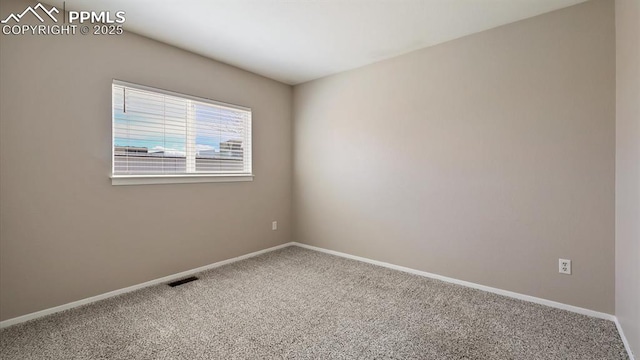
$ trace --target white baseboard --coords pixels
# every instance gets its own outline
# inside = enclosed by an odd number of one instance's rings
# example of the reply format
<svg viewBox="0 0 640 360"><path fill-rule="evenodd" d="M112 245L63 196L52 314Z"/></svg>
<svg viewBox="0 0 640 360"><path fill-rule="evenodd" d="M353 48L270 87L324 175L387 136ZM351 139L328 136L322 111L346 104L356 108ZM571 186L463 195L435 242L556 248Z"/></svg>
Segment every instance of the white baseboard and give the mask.
<svg viewBox="0 0 640 360"><path fill-rule="evenodd" d="M169 282L211 269L239 261L253 257L286 247L294 245L292 242L254 252L244 255L214 263L193 269L160 278L139 284L98 295L69 303L35 312L9 319L0 322L0 329L3 328L38 318L98 301L151 286Z"/></svg>
<svg viewBox="0 0 640 360"><path fill-rule="evenodd" d="M635 360L634 356L629 343L625 335L622 327L619 321L616 316L615 323L617 328L628 355L630 360Z"/></svg>
<svg viewBox="0 0 640 360"><path fill-rule="evenodd" d="M77 307L151 286L169 282L204 271L239 261L290 246L295 246L363 262L434 279L493 293L513 298L556 308L611 321L615 323L630 359L634 360L629 344L617 319L614 315L527 295L478 284L414 269L353 255L295 242L291 242L254 252L164 277L121 289L54 307L6 320L0 322L0 328L3 328L41 317Z"/></svg>
<svg viewBox="0 0 640 360"><path fill-rule="evenodd" d="M325 253L355 260L392 269L401 271L412 274L439 280L480 290L526 301L544 305L606 320L615 321L614 315L583 308L523 294L483 285L461 280L410 268L379 261L340 252L300 243L294 242L293 245Z"/></svg>
<svg viewBox="0 0 640 360"><path fill-rule="evenodd" d="M630 360L635 360L628 341L616 316L611 314L596 311L541 298L478 284L410 268L379 261L336 251L305 244L294 242L291 244L293 245L308 249L363 262L413 274L443 281L484 291L517 299L548 306L581 314L602 319L609 320L614 322L624 345Z"/></svg>
<svg viewBox="0 0 640 360"><path fill-rule="evenodd" d="M375 260L305 244L294 242L290 244L308 249L363 262L413 274L443 281L484 291L517 299L548 306L581 314L602 319L609 320L614 322L624 345L630 360L635 360L628 341L616 316L611 314L596 311L545 299L496 288L431 273Z"/></svg>

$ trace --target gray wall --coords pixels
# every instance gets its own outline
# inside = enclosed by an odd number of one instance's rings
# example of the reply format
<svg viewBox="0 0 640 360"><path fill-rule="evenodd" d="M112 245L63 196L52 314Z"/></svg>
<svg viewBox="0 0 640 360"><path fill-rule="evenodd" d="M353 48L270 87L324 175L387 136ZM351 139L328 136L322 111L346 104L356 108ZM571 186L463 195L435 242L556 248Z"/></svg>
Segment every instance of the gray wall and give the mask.
<svg viewBox="0 0 640 360"><path fill-rule="evenodd" d="M616 0L615 12L616 18L616 315L637 359L640 355L640 0Z"/></svg>
<svg viewBox="0 0 640 360"><path fill-rule="evenodd" d="M6 319L139 283L290 241L291 171L291 87L133 34L120 36L0 36L0 163L0 319ZM253 159L255 178L254 182L126 186L112 186L109 177L111 164L111 84L113 78L249 107L253 109ZM1 0L0 14L21 11L33 2ZM279 230L271 231L271 220L279 220Z"/></svg>
<svg viewBox="0 0 640 360"><path fill-rule="evenodd" d="M300 242L613 314L614 294L615 35L613 1L595 0L294 87L294 239ZM573 259L573 276L558 274L558 258Z"/></svg>
<svg viewBox="0 0 640 360"><path fill-rule="evenodd" d="M295 132L291 134L292 87L135 35L88 37L1 36L0 49L0 316L2 320L135 284L293 240L610 313L614 312L614 217L615 101L613 1L596 0L295 87ZM253 107L253 148L255 181L247 183L110 186L111 82L113 78ZM637 3L618 34L618 238L617 315L638 347L638 287L629 285L637 277L638 203L624 201L638 195L637 124L637 82L620 82L637 74ZM1 1L1 14L23 10L30 1ZM557 273L558 257L573 259L574 275L566 276ZM292 181L292 136L295 150L295 170ZM279 220L279 231L270 231L270 221ZM292 220L298 221L293 237L290 231ZM297 211L291 220L291 202Z"/></svg>

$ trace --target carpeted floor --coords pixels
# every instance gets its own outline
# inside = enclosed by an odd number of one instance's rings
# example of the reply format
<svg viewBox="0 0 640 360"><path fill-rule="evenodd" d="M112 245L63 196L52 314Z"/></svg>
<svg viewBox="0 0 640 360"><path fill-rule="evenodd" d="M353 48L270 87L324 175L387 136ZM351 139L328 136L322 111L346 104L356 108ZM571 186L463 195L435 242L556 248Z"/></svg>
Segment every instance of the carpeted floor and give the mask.
<svg viewBox="0 0 640 360"><path fill-rule="evenodd" d="M202 273L199 280L174 288L164 285L149 288L0 330L0 359L237 359L293 358L298 359L628 359L613 322L602 320L354 261L296 247L290 247Z"/></svg>

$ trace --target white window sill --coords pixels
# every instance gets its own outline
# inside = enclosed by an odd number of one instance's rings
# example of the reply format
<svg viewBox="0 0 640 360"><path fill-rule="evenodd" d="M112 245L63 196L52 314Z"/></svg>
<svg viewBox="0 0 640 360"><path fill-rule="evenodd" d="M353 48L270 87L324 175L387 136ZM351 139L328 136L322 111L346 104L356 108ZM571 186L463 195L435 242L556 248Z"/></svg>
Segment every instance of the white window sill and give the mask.
<svg viewBox="0 0 640 360"><path fill-rule="evenodd" d="M223 182L242 182L253 181L253 175L242 174L234 175L227 174L223 175L201 174L180 174L176 175L111 175L112 185L139 185L162 184L196 183Z"/></svg>

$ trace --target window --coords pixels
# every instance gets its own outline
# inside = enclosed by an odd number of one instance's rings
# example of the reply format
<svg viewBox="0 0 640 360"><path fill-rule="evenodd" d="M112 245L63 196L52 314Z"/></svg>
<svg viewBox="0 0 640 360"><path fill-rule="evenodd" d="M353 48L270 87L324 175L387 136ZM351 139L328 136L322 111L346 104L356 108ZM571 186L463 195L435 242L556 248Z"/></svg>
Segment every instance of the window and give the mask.
<svg viewBox="0 0 640 360"><path fill-rule="evenodd" d="M114 185L130 184L221 181L252 181L251 146L251 109L238 106L123 82L115 80L112 85L112 109L113 113L112 130L113 137L112 148L112 181Z"/></svg>

